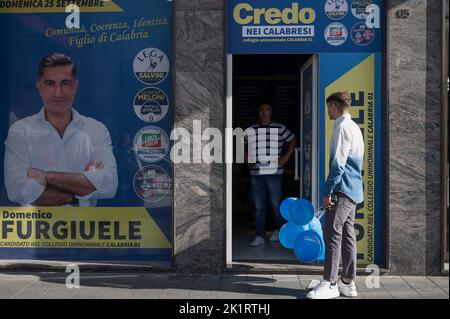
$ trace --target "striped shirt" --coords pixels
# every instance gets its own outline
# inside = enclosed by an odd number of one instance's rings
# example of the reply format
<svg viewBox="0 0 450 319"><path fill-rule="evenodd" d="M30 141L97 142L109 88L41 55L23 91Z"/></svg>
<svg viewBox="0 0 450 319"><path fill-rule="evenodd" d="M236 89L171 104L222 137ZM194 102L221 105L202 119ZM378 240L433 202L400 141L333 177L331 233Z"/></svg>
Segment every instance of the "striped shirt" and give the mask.
<svg viewBox="0 0 450 319"><path fill-rule="evenodd" d="M285 125L278 123L271 122L270 124L264 126L258 123L254 124L245 130L244 143L248 144L248 159L249 163L255 163L250 172L251 175L264 175L283 174L283 167L278 165L278 159L281 155L285 143L293 140L295 136Z"/></svg>

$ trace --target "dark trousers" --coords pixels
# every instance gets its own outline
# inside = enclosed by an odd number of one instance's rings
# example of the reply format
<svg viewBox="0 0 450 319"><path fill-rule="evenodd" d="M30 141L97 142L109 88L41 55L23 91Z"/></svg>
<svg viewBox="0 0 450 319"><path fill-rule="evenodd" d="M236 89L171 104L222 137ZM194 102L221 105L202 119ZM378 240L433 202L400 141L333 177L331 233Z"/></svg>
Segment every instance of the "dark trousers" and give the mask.
<svg viewBox="0 0 450 319"><path fill-rule="evenodd" d="M342 255L343 272L342 277L352 279L356 278L356 263L357 249L354 225L356 209L356 204L344 194L336 192L337 198L334 208L326 212L325 217L324 237L326 252L325 251L324 279L333 282L337 282L340 260Z"/></svg>
<svg viewBox="0 0 450 319"><path fill-rule="evenodd" d="M273 175L257 175L251 176L251 184L256 214L256 235L264 238L265 234L265 226L267 207L268 209L267 201L267 197L269 197L271 207L273 212L277 231L281 228L283 221L279 209L282 193L282 188L283 174L275 174Z"/></svg>

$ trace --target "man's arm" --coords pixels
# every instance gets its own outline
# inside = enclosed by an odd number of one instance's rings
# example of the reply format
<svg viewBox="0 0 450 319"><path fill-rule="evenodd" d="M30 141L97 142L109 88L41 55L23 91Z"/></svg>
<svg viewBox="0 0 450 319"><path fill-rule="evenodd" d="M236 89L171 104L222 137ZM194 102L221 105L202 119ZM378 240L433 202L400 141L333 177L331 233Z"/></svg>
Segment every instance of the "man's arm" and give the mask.
<svg viewBox="0 0 450 319"><path fill-rule="evenodd" d="M52 187L47 187L42 195L34 202L33 201L33 205L40 206L59 206L73 203L74 201L74 196L71 194Z"/></svg>
<svg viewBox="0 0 450 319"><path fill-rule="evenodd" d="M97 190L82 173L75 173L53 172L46 172L36 168L32 168L28 170L28 177L32 178L44 187L49 186L74 195L77 196L85 196L90 193L91 193ZM91 169L91 161L86 168L86 170ZM95 166L95 168L99 168L99 166Z"/></svg>
<svg viewBox="0 0 450 319"><path fill-rule="evenodd" d="M52 172L48 172L46 180L47 180L47 185L57 188L63 191L80 197L85 196L96 191L97 190L94 185L90 182L86 176L81 173L74 173Z"/></svg>
<svg viewBox="0 0 450 319"><path fill-rule="evenodd" d="M92 144L94 145L93 158L86 167L84 172L78 173L54 172L46 172L36 169L29 169L29 176L33 178L44 186L48 185L59 189L65 192L73 194L80 200L85 200L103 198L110 198L114 197L118 185L117 166L115 158L112 151L111 140L108 132L106 128L103 124L99 124L99 132L95 135L96 139Z"/></svg>
<svg viewBox="0 0 450 319"><path fill-rule="evenodd" d="M285 155L282 156L279 160L279 164L282 166L288 161L294 152L297 145L297 139L294 137L289 143L288 149Z"/></svg>
<svg viewBox="0 0 450 319"><path fill-rule="evenodd" d="M5 153L4 166L5 184L9 200L24 206L30 205L40 197L45 190L45 186L42 185L33 178L28 176L28 171L30 167L30 154L28 154L28 144L27 133L25 125L19 121L13 124L9 130L7 138L5 142Z"/></svg>
<svg viewBox="0 0 450 319"><path fill-rule="evenodd" d="M249 161L248 144L249 143L245 143L244 146L244 160L248 167L251 168L256 165L254 160L250 161Z"/></svg>
<svg viewBox="0 0 450 319"><path fill-rule="evenodd" d="M89 193L85 196L81 196L77 195L79 200L98 199L103 199L112 198L115 196L118 185L117 164L113 153L112 142L108 130L102 123L98 122L98 126L96 129L95 139L91 142L94 148L92 158L94 164L83 172L80 174L84 175L95 189L95 191ZM101 163L100 166L95 163Z"/></svg>

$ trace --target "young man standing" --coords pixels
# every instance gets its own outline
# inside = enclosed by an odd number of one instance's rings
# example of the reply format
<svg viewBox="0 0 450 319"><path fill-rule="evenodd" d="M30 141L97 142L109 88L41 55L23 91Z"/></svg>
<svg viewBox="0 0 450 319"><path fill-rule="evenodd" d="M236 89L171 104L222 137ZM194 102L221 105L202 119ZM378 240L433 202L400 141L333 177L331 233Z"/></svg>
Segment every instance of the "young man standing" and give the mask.
<svg viewBox="0 0 450 319"><path fill-rule="evenodd" d="M326 211L325 218L324 237L326 250L323 279L318 286L308 293L307 297L311 299L327 299L339 297L341 294L348 297L357 297L357 292L354 280L356 275L356 260L357 250L354 223L357 204L363 202L362 167L363 167L364 147L363 137L360 128L351 118L349 111L351 103L351 95L346 92L338 92L329 96L326 101L329 118L335 121L333 134L330 140L330 151L329 174L324 187L322 203ZM341 254L342 254L343 274L339 280L338 273Z"/></svg>

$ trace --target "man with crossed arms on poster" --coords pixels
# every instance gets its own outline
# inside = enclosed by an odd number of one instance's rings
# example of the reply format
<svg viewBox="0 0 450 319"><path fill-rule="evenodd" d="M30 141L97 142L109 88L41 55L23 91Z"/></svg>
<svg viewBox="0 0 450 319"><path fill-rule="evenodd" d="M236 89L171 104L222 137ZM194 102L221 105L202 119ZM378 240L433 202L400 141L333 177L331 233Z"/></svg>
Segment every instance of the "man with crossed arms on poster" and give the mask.
<svg viewBox="0 0 450 319"><path fill-rule="evenodd" d="M44 105L40 112L16 122L10 127L6 141L4 168L7 193L10 200L24 206L61 206L65 205L80 206L95 206L98 199L114 198L118 186L117 165L112 150L111 139L107 128L97 120L79 114L72 106L77 91L76 66L69 57L59 53L51 53L40 61L36 85Z"/></svg>

